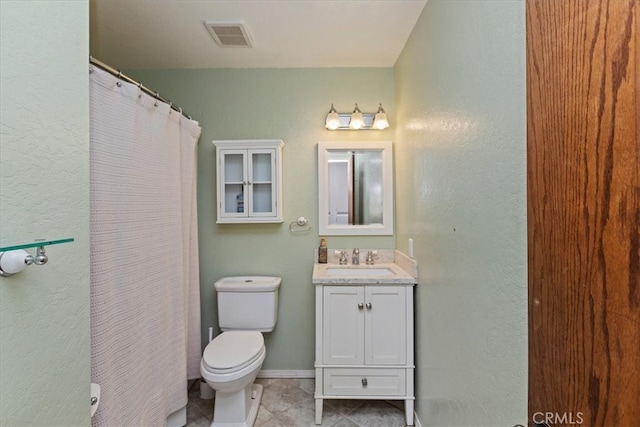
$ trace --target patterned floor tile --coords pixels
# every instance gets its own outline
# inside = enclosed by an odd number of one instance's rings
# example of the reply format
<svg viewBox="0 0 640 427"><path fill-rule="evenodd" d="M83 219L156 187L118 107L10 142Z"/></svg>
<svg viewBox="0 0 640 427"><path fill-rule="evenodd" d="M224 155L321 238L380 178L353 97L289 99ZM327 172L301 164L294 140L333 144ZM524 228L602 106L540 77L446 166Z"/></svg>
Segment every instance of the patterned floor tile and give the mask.
<svg viewBox="0 0 640 427"><path fill-rule="evenodd" d="M348 414L346 418L361 426L372 427L405 427L405 419L404 412L384 401L379 401L373 400L371 401L366 401L355 410Z"/></svg>
<svg viewBox="0 0 640 427"><path fill-rule="evenodd" d="M259 379L255 381L264 386L262 401L254 427L315 427L315 399L313 398L315 383L313 379L287 378L289 379ZM405 420L401 402L370 401L369 400L323 400L323 407L322 426L327 427L403 427ZM199 389L195 384L189 393L189 402L187 406L187 427L208 427L212 421L214 399L204 400L200 398Z"/></svg>

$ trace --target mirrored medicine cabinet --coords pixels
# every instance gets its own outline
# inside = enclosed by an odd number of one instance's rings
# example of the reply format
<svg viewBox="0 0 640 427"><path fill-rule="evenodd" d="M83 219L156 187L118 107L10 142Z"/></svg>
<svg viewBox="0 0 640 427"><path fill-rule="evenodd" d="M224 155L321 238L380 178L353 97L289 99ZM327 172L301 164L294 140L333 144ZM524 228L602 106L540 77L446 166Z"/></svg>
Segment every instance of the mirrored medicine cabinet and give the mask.
<svg viewBox="0 0 640 427"><path fill-rule="evenodd" d="M393 235L393 160L392 145L391 141L377 142L319 142L318 148L319 235Z"/></svg>

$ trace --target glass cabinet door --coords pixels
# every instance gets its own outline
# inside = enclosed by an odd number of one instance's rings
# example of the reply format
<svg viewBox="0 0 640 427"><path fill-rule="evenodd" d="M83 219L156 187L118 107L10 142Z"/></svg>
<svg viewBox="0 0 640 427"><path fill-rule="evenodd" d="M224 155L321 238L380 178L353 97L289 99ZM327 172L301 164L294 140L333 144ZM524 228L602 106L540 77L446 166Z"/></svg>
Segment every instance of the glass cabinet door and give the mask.
<svg viewBox="0 0 640 427"><path fill-rule="evenodd" d="M250 168L249 186L250 198L249 215L264 216L275 216L276 214L275 182L275 150L269 149L263 150L249 150Z"/></svg>
<svg viewBox="0 0 640 427"><path fill-rule="evenodd" d="M246 150L226 150L221 152L221 162L220 166L223 172L223 182L221 188L223 195L221 199L221 212L228 217L246 217L248 212L245 206L245 190L247 186L246 171L246 163L247 161Z"/></svg>

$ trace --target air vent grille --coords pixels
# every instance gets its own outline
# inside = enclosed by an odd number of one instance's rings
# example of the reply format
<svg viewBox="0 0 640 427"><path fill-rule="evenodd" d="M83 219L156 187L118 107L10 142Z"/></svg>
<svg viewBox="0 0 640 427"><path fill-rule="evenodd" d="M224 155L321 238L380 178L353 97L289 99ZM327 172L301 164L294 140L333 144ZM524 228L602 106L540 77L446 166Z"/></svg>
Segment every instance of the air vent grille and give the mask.
<svg viewBox="0 0 640 427"><path fill-rule="evenodd" d="M252 47L252 42L248 31L242 22L214 22L206 21L205 25L217 44L221 47Z"/></svg>

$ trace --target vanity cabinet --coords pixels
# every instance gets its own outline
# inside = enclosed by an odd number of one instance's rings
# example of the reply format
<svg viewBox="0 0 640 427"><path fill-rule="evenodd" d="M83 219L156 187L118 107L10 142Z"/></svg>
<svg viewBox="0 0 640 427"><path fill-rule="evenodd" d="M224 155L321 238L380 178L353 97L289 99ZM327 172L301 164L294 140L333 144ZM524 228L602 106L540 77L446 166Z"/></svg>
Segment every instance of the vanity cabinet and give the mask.
<svg viewBox="0 0 640 427"><path fill-rule="evenodd" d="M282 223L282 150L284 143L280 140L233 140L231 141L212 141L216 147L217 171L217 223Z"/></svg>
<svg viewBox="0 0 640 427"><path fill-rule="evenodd" d="M413 284L361 284L329 285L324 284L316 286L316 424L321 424L323 399L362 399L405 400L407 425L413 425L414 379L413 344Z"/></svg>

